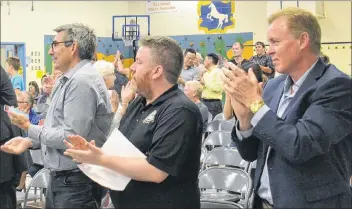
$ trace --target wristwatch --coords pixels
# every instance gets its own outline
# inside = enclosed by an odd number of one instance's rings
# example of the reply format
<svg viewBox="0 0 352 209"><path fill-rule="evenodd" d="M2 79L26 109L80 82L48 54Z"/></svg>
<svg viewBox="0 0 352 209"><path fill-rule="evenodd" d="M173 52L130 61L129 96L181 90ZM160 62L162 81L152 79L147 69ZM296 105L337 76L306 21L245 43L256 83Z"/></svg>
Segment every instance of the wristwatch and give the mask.
<svg viewBox="0 0 352 209"><path fill-rule="evenodd" d="M253 102L249 105L249 107L250 109L253 114L256 114L254 113L258 112L259 109L265 105L263 104L265 104L263 100L257 100Z"/></svg>

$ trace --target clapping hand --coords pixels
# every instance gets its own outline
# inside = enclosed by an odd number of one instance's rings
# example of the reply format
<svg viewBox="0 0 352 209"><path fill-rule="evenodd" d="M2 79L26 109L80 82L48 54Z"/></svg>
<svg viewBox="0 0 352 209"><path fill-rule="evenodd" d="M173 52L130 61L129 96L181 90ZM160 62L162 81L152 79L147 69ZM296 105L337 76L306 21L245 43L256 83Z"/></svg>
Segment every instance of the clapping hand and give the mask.
<svg viewBox="0 0 352 209"><path fill-rule="evenodd" d="M26 131L29 129L30 123L29 118L25 115L20 113L12 112L8 112L8 115L11 121L11 123Z"/></svg>
<svg viewBox="0 0 352 209"><path fill-rule="evenodd" d="M21 137L15 137L0 147L1 151L11 154L15 154L18 155L22 153L32 146L32 142L30 139Z"/></svg>
<svg viewBox="0 0 352 209"><path fill-rule="evenodd" d="M103 151L99 148L95 146L95 142L93 139L92 141L88 143L83 137L77 135L73 136L68 136L68 138L71 142L71 143L64 139L64 143L68 149L64 152L65 155L70 156L72 157L74 162L83 163L87 163L97 165L99 165L101 161L101 157L103 156Z"/></svg>
<svg viewBox="0 0 352 209"><path fill-rule="evenodd" d="M121 95L122 105L125 105L129 103L135 98L136 92L136 88L135 84L131 81L129 81L126 86L122 86Z"/></svg>

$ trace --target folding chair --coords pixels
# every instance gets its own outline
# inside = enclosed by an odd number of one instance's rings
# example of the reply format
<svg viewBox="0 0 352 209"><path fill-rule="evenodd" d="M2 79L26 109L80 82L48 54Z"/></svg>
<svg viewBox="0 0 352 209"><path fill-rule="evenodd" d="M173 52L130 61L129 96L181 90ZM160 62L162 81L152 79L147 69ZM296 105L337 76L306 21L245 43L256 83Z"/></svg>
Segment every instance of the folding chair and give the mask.
<svg viewBox="0 0 352 209"><path fill-rule="evenodd" d="M210 200L235 202L241 205L242 208L247 205L248 199L252 186L252 182L248 174L244 170L236 168L227 168L214 167L206 169L199 174L199 187L201 191L201 199Z"/></svg>
<svg viewBox="0 0 352 209"><path fill-rule="evenodd" d="M208 113L208 124L212 122L211 121L213 120L213 117L211 113L209 111Z"/></svg>
<svg viewBox="0 0 352 209"><path fill-rule="evenodd" d="M204 170L207 168L215 166L226 167L232 167L242 169L246 172L248 172L249 162L243 160L238 151L236 148L221 147L217 147L210 151L205 158L202 165L202 170Z"/></svg>
<svg viewBox="0 0 352 209"><path fill-rule="evenodd" d="M37 150L30 150L30 153L32 157L33 163L34 164L40 165L44 165L43 162L42 151L39 149L35 149Z"/></svg>
<svg viewBox="0 0 352 209"><path fill-rule="evenodd" d="M236 117L232 117L231 119L226 120L225 117L223 113L220 113L214 117L213 120L213 121L217 120L222 121L229 121L235 123L236 121Z"/></svg>
<svg viewBox="0 0 352 209"><path fill-rule="evenodd" d="M26 191L24 199L24 208L28 207L27 206L28 201L32 201L39 200L41 201L35 204L37 206L43 207L44 206L44 202L42 197L43 191L43 189L47 189L49 182L50 175L50 171L48 169L44 168L43 168L35 174L30 183ZM40 194L38 195L35 194L34 196L31 194L29 194L30 188L33 188L31 187L40 188Z"/></svg>
<svg viewBox="0 0 352 209"><path fill-rule="evenodd" d="M243 208L242 206L236 203L231 202L227 201L222 201L212 200L200 199L201 209L206 208L212 209L219 208L230 208L239 209Z"/></svg>
<svg viewBox="0 0 352 209"><path fill-rule="evenodd" d="M205 157L206 157L207 153L207 151L205 147L202 147L201 150L201 155L200 162L202 163L203 162Z"/></svg>
<svg viewBox="0 0 352 209"><path fill-rule="evenodd" d="M216 115L213 120L215 121L216 120L225 120L224 115L223 113L220 113Z"/></svg>
<svg viewBox="0 0 352 209"><path fill-rule="evenodd" d="M206 130L206 137L211 133L215 131L232 131L233 127L234 127L235 123L231 121L225 121L213 120L212 122L208 124L208 126Z"/></svg>
<svg viewBox="0 0 352 209"><path fill-rule="evenodd" d="M208 152L216 147L224 146L225 147L234 147L234 144L232 140L231 133L230 131L213 131L204 141L203 146L207 148Z"/></svg>

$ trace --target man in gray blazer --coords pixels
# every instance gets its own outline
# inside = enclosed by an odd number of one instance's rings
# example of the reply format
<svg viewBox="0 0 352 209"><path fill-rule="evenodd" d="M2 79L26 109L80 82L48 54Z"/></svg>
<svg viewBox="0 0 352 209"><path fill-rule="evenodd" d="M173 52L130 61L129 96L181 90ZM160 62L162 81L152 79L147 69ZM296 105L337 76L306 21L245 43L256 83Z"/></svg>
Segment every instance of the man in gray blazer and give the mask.
<svg viewBox="0 0 352 209"><path fill-rule="evenodd" d="M93 31L84 25L78 24L70 24L58 27L54 30L57 34L52 43L49 52L53 59L54 64L54 68L59 70L64 74L56 80L52 95L52 100L45 119L44 126L42 127L30 124L28 119L18 114L10 114L11 122L28 132L28 138L14 138L1 147L2 150L11 153L18 154L24 151L28 148L41 146L41 149L44 156L44 167L50 169L50 180L46 198L46 208L97 208L100 203L100 199L92 197L92 188L93 182L78 169L76 164L68 157L62 154L66 148L62 141L69 135L81 135L90 140L95 139L97 146L101 147L106 140L113 114L104 80L92 65L90 61L93 57L96 45L96 37Z"/></svg>
<svg viewBox="0 0 352 209"><path fill-rule="evenodd" d="M223 76L227 93L231 95L231 99L238 121L232 133L232 137L243 159L250 161L257 160L254 182L255 208L351 208L351 190L349 186L349 179L351 175L352 145L352 82L350 77L337 69L334 65L326 64L319 58L321 45L321 31L318 21L311 13L299 8L286 8L272 15L269 19L268 39L270 44L268 53L272 58L276 70L280 73L285 74L269 81L264 89L263 96L252 70L247 74L240 69L234 67L233 71L225 72Z"/></svg>

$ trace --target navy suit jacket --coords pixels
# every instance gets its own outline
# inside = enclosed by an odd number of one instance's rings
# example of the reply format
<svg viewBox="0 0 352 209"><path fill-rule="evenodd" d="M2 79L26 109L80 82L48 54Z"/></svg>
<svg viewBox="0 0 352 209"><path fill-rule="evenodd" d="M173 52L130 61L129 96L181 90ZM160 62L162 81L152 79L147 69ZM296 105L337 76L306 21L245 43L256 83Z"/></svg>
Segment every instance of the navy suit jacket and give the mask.
<svg viewBox="0 0 352 209"><path fill-rule="evenodd" d="M320 59L316 64L290 102L281 119L276 114L283 91L287 75L283 75L269 81L264 89L263 96L265 103L270 109L254 128L252 136L239 141L236 136L235 129L232 133L232 137L243 159L250 161L258 160L254 181L254 193L259 189L260 181L269 145L272 149L267 160L271 191L275 208L320 208L324 207L337 208L352 208L351 192L349 181L352 171L351 165L352 155L352 79L332 65L325 65Z"/></svg>

